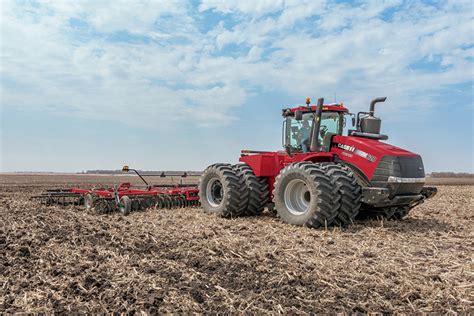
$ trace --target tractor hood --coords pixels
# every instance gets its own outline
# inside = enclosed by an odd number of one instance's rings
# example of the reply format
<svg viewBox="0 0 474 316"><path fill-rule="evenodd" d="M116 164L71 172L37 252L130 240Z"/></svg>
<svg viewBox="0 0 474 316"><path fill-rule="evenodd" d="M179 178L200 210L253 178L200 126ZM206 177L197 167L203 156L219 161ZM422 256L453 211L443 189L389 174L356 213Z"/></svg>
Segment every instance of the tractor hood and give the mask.
<svg viewBox="0 0 474 316"><path fill-rule="evenodd" d="M348 163L356 167L364 174L368 181L384 182L391 181L406 181L410 178L412 182L424 183L424 179L425 175L422 161L420 156L416 154L389 144L374 140L360 137L348 136L334 136L331 148L331 152L337 155L339 159Z"/></svg>

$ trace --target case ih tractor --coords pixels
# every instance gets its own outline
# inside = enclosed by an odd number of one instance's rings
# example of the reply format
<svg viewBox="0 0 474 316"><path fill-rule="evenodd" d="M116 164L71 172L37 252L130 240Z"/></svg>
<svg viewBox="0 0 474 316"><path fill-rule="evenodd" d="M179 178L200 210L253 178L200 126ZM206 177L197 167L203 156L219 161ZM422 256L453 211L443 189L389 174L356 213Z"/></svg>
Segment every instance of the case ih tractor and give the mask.
<svg viewBox="0 0 474 316"><path fill-rule="evenodd" d="M356 116L341 104L323 105L324 99L319 99L316 107L310 105L310 98L306 98L306 106L283 109L283 133L284 151L268 152L243 150L238 164L217 163L206 168L201 177L199 185L200 200L204 211L227 217L260 214L266 206L276 209L277 215L286 223L309 226L315 228L331 226L347 226L357 217L383 217L389 219L400 219L406 216L411 209L437 193L436 187L424 187L425 175L421 156L382 142L389 137L380 133L381 120L373 115L376 103L385 101L386 97L374 99L371 103L369 112L359 112ZM348 136L343 135L343 128L350 117L354 130L348 130Z"/></svg>

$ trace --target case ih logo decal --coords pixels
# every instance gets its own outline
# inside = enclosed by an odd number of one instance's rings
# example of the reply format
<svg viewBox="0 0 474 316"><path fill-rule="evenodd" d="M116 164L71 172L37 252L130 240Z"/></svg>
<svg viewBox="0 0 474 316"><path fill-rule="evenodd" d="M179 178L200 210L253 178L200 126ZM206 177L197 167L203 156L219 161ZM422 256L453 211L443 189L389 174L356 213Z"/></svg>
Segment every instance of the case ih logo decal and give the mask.
<svg viewBox="0 0 474 316"><path fill-rule="evenodd" d="M355 147L344 144L342 144L338 143L337 146L338 147L342 149L348 151L353 152L357 149Z"/></svg>
<svg viewBox="0 0 474 316"><path fill-rule="evenodd" d="M337 146L339 148L353 153L361 157L366 159L371 162L375 162L376 161L376 157L358 149L353 146L345 145L347 144L342 144L338 143Z"/></svg>

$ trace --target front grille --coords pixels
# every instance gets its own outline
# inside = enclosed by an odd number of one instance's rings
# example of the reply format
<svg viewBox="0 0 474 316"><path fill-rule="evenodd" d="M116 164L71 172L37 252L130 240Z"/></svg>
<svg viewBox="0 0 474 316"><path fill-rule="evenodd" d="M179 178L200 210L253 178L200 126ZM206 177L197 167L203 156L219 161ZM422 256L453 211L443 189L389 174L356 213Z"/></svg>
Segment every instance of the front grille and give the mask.
<svg viewBox="0 0 474 316"><path fill-rule="evenodd" d="M405 179L413 178L417 179L426 177L425 176L422 160L420 156L414 156L410 157L402 156L384 156L379 163L371 179L371 186L389 188L391 197L396 195L415 194L419 194L424 185L424 181L415 181L412 183L408 182L396 183L389 181L389 177Z"/></svg>
<svg viewBox="0 0 474 316"><path fill-rule="evenodd" d="M419 156L410 157L400 156L398 158L400 165L401 177L404 178L424 178L425 176L423 164L421 157Z"/></svg>

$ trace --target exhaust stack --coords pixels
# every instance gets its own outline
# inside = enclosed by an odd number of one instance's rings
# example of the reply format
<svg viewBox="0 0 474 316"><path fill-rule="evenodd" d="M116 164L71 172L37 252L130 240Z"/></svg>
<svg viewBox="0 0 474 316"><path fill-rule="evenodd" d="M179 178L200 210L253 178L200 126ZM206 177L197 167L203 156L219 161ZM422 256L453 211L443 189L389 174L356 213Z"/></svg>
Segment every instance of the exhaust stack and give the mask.
<svg viewBox="0 0 474 316"><path fill-rule="evenodd" d="M310 151L313 152L318 152L320 151L319 136L321 121L322 111L324 100L324 98L319 98L318 100L316 112L315 114L311 132Z"/></svg>
<svg viewBox="0 0 474 316"><path fill-rule="evenodd" d="M370 106L369 114L370 116L374 116L375 104L380 102L384 102L386 101L386 97L381 97L377 98L371 101Z"/></svg>

